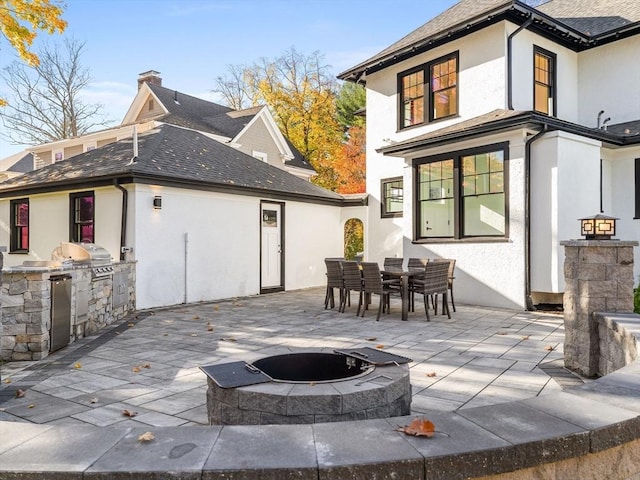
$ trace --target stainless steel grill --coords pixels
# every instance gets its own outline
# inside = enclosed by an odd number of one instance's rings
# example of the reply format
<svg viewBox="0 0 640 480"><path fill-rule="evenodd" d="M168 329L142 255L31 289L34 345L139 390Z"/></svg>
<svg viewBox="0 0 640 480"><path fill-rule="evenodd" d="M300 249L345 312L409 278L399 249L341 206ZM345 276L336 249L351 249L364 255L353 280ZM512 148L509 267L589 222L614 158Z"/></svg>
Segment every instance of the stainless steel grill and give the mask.
<svg viewBox="0 0 640 480"><path fill-rule="evenodd" d="M86 265L91 267L93 278L112 275L114 270L111 256L107 250L102 247L92 243L79 243L63 242L52 252L52 259L63 263L70 262L75 265Z"/></svg>

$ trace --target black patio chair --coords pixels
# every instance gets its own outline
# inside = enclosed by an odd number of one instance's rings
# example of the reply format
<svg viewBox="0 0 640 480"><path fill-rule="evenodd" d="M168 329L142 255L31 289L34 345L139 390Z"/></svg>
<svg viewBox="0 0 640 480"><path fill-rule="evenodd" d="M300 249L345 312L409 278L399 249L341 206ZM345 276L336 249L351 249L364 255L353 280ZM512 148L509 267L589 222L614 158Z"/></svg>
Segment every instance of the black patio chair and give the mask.
<svg viewBox="0 0 640 480"><path fill-rule="evenodd" d="M383 280L378 264L374 262L361 262L363 280L364 306L361 317L364 317L365 310L367 309L368 299L372 294L379 295L380 299L376 321L379 321L380 314L386 306L386 312L390 313L390 295L397 290L390 287L388 282Z"/></svg>
<svg viewBox="0 0 640 480"><path fill-rule="evenodd" d="M335 302L334 289L338 288L339 294L339 305L342 305L343 295L343 280L341 263L341 259L331 258L324 259L326 267L327 283L324 308L326 309L329 307L333 309L335 306Z"/></svg>
<svg viewBox="0 0 640 480"><path fill-rule="evenodd" d="M427 321L430 321L429 310L429 297L441 294L443 297L443 313L446 313L449 319L451 318L447 300L448 286L448 280L449 262L441 262L429 261L425 267L424 279L415 279L415 293L423 294L424 300L425 312L427 317ZM434 307L435 314L437 315L437 303Z"/></svg>
<svg viewBox="0 0 640 480"><path fill-rule="evenodd" d="M363 283L361 271L358 262L354 261L346 261L342 263L343 287L343 296L339 311L344 312L348 302L350 307L351 292L357 292L359 296L357 315L359 315L361 306L363 305Z"/></svg>

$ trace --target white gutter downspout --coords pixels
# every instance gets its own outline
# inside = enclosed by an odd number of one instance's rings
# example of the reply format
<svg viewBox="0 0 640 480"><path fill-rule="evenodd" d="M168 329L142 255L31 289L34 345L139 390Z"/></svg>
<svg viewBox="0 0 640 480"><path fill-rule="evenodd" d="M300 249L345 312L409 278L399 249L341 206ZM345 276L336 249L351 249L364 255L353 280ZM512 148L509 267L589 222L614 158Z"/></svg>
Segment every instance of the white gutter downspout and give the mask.
<svg viewBox="0 0 640 480"><path fill-rule="evenodd" d="M188 232L185 232L184 237L184 302L182 302L186 304L188 299L188 274L187 276L188 270L188 242L189 244L188 236Z"/></svg>

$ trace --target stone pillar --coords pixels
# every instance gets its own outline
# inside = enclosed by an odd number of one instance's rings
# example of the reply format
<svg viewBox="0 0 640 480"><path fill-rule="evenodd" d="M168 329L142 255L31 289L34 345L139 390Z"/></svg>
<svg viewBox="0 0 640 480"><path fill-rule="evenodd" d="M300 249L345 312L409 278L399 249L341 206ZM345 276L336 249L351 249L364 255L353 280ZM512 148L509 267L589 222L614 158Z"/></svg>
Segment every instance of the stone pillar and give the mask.
<svg viewBox="0 0 640 480"><path fill-rule="evenodd" d="M590 378L597 374L599 354L597 325L593 318L593 312L633 312L633 290L634 286L633 269L633 247L639 244L635 241L605 240L572 240L561 242L565 250L565 261L564 266L565 288L563 299L565 332L564 355L565 367Z"/></svg>

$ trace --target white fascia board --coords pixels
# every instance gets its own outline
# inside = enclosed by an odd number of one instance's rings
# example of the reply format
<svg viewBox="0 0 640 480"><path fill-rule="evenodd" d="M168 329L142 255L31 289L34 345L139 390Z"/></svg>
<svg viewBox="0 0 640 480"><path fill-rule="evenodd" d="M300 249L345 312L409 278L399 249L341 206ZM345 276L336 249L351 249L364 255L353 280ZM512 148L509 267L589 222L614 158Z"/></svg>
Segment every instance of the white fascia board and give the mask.
<svg viewBox="0 0 640 480"><path fill-rule="evenodd" d="M151 95L154 99L161 107L165 114L169 113L169 112L164 105L147 85L147 83L143 83L133 100L132 103L124 117L121 123L122 125L127 124L134 123L142 108L146 102L149 95Z"/></svg>
<svg viewBox="0 0 640 480"><path fill-rule="evenodd" d="M286 161L294 158L293 153L289 147L282 133L276 123L267 106L263 106L259 112L251 119L232 141L240 143L239 140L244 133L260 118L264 122L265 126L273 139L275 144L279 151L282 158Z"/></svg>

